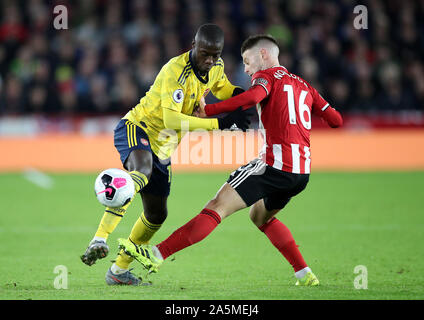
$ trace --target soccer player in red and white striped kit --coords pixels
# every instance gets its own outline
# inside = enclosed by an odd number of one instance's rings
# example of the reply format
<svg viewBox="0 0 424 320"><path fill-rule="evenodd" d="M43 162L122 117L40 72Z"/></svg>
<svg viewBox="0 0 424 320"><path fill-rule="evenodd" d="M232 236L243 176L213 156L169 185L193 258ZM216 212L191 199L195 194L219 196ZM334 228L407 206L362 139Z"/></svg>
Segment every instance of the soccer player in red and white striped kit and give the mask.
<svg viewBox="0 0 424 320"><path fill-rule="evenodd" d="M264 136L264 146L259 157L234 171L215 196L198 215L174 232L165 240L155 246L143 245L132 248L133 244L128 245L125 249L130 252L148 269L156 271L162 262L171 255L202 240L213 231L224 218L243 208L250 207L250 217L253 223L268 237L271 242L293 267L297 280L295 285L314 286L319 284L319 280L304 260L290 231L275 215L289 202L292 197L304 190L309 180L311 165L310 132L311 128L311 114L317 114L333 128L341 127L343 121L340 113L330 106L311 85L298 76L291 73L278 62L279 49L275 39L267 35L256 35L245 40L241 48L245 72L252 77L252 85L250 89L232 98L215 104L201 105L198 115L203 117L236 110L240 107L246 109L256 104L259 117L259 129Z"/></svg>

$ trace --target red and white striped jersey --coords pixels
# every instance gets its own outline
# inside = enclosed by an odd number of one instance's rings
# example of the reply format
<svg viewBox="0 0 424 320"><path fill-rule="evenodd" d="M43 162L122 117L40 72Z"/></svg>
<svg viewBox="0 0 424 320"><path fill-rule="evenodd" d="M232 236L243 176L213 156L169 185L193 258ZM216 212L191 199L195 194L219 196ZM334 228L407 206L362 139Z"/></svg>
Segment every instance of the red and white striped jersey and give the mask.
<svg viewBox="0 0 424 320"><path fill-rule="evenodd" d="M257 109L259 117L259 127L265 142L260 157L270 166L283 171L301 174L308 174L311 170L311 152L310 145L311 113L315 113L325 118L325 110L330 106L311 85L299 77L291 73L284 67L280 66L256 72L252 77L252 86L262 86L266 91L267 97L257 104Z"/></svg>

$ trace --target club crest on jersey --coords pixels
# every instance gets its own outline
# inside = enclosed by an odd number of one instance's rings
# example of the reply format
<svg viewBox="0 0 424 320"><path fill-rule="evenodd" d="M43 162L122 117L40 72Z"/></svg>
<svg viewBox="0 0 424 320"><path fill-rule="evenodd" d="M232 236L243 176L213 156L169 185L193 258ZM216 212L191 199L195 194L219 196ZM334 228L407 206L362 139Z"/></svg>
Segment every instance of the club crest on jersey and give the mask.
<svg viewBox="0 0 424 320"><path fill-rule="evenodd" d="M147 140L143 138L141 138L140 141L144 146L148 146L149 144L148 140Z"/></svg>
<svg viewBox="0 0 424 320"><path fill-rule="evenodd" d="M173 92L173 99L176 103L180 103L182 102L184 98L184 94L182 89L178 89Z"/></svg>
<svg viewBox="0 0 424 320"><path fill-rule="evenodd" d="M205 98L207 96L210 90L209 88L207 89L206 89L203 95Z"/></svg>

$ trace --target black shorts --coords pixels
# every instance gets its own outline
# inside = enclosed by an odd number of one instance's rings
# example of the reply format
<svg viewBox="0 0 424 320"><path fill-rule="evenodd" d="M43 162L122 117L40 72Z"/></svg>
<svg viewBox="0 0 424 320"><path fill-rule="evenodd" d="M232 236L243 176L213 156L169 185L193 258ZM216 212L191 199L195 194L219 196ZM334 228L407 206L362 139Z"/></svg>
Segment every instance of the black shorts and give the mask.
<svg viewBox="0 0 424 320"><path fill-rule="evenodd" d="M145 131L131 122L125 119L122 119L115 128L114 133L114 144L120 155L121 161L125 169L125 163L129 155L133 150L138 149L149 151L152 155L153 164L152 167L152 173L148 183L142 190L143 193L148 193L160 196L166 197L170 194L171 176L171 160L159 160L155 153L151 150L149 138Z"/></svg>
<svg viewBox="0 0 424 320"><path fill-rule="evenodd" d="M309 174L296 174L279 170L269 166L259 159L255 159L246 165L242 166L232 173L227 181L237 192L248 206L250 206L259 200L264 198L265 208L269 211L275 209L283 209L292 197L304 190L309 180Z"/></svg>

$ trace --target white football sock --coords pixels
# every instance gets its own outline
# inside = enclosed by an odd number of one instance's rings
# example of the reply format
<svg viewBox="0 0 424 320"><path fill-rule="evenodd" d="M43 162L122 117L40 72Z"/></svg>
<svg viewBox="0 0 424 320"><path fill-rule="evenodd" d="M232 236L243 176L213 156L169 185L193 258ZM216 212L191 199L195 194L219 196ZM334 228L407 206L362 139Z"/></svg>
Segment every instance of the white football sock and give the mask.
<svg viewBox="0 0 424 320"><path fill-rule="evenodd" d="M159 250L156 246L153 246L152 249L152 251L157 258L163 260L163 257Z"/></svg>
<svg viewBox="0 0 424 320"><path fill-rule="evenodd" d="M116 263L112 263L114 264L111 267L111 272L115 274L120 274L124 273L128 271L128 269L124 269L119 267L119 266L116 265Z"/></svg>
<svg viewBox="0 0 424 320"><path fill-rule="evenodd" d="M101 241L106 243L106 239L104 238L95 236L92 240L91 243L95 241Z"/></svg>
<svg viewBox="0 0 424 320"><path fill-rule="evenodd" d="M312 272L312 270L308 267L306 267L296 272L295 273L295 277L298 279L300 279L304 277L308 272Z"/></svg>

